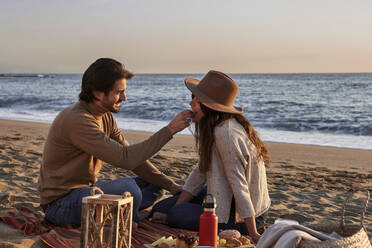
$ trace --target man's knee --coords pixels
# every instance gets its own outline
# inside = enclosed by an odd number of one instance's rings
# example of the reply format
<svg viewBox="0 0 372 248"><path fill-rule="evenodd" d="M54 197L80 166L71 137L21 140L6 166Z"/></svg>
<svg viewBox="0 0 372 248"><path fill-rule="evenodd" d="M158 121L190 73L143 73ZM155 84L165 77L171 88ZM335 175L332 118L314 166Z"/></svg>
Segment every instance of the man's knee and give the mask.
<svg viewBox="0 0 372 248"><path fill-rule="evenodd" d="M122 195L126 192L129 192L133 198L133 203L136 207L136 203L138 206L142 200L142 194L141 190L133 178L120 178L110 182L99 183L97 186L101 188L105 193L105 194Z"/></svg>
<svg viewBox="0 0 372 248"><path fill-rule="evenodd" d="M49 205L45 212L45 218L50 222L55 225L62 226L70 225L74 227L80 226L81 216L82 197L89 196L91 195L91 188L80 188L71 191L71 192L62 198L59 199Z"/></svg>
<svg viewBox="0 0 372 248"><path fill-rule="evenodd" d="M119 181L121 181L121 189L122 193L120 194L124 194L125 192L129 192L133 198L133 203L138 205L141 203L142 199L142 192L140 188L136 183L134 179L130 178L123 178Z"/></svg>

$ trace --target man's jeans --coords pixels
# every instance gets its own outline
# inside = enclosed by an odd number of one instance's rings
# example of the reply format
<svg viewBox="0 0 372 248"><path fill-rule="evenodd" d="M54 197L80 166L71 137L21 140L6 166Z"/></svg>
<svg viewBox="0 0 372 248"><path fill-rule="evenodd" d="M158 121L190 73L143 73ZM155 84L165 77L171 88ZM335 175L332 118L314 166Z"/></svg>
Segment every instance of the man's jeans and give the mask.
<svg viewBox="0 0 372 248"><path fill-rule="evenodd" d="M125 192L130 192L133 197L133 219L136 223L140 221L139 211L152 205L162 194L162 190L156 186L146 182L138 177L133 178L122 178L111 181L99 182L91 187L87 187L71 190L69 194L51 203L45 211L45 218L54 225L62 226L69 225L76 227L80 226L81 220L82 198L91 195L91 191L94 186L98 187L106 194L121 195Z"/></svg>

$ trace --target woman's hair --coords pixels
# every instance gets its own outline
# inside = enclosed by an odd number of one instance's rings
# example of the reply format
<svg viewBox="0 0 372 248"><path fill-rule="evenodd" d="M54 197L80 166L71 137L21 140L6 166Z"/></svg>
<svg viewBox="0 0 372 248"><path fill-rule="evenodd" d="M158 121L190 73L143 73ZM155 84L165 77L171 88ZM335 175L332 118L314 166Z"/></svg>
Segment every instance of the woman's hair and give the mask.
<svg viewBox="0 0 372 248"><path fill-rule="evenodd" d="M109 58L100 58L90 65L83 75L82 82L81 91L79 95L79 99L88 102L92 102L95 97L93 94L93 91L99 91L104 92L106 96L113 88L117 80L122 79L129 79L133 77L133 74L125 69L123 65L119 62L113 59Z"/></svg>
<svg viewBox="0 0 372 248"><path fill-rule="evenodd" d="M195 131L194 136L196 141L196 145L200 159L199 160L199 167L201 172L205 172L209 170L211 162L211 155L212 147L215 141L214 132L215 127L224 121L233 118L235 118L237 122L241 124L247 133L251 141L255 146L258 152L258 156L262 158L267 165L270 162L268 150L265 145L260 139L258 134L250 123L248 119L241 114L233 114L216 111L211 109L200 103L201 109L204 114L199 123L195 123Z"/></svg>

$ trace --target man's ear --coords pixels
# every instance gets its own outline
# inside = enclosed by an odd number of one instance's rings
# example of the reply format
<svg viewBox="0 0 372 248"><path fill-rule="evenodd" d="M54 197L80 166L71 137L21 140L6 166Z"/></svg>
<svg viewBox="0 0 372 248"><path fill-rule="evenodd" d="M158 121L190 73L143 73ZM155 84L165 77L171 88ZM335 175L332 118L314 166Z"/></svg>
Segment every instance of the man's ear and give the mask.
<svg viewBox="0 0 372 248"><path fill-rule="evenodd" d="M96 98L101 101L103 99L104 93L105 92L99 91L92 91L93 94L95 98Z"/></svg>

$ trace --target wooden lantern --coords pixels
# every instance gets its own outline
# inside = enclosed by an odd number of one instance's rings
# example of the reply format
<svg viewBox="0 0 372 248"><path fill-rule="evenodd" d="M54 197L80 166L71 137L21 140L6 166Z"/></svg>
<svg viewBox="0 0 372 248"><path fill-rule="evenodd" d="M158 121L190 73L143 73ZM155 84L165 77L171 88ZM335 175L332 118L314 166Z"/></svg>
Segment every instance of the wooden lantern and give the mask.
<svg viewBox="0 0 372 248"><path fill-rule="evenodd" d="M133 198L129 192L125 192L123 196L117 195L112 195L104 194L103 191L96 187L92 188L92 196L83 197L82 204L81 231L81 248L131 248L131 242L132 220ZM102 194L95 195L94 191L98 191Z"/></svg>

